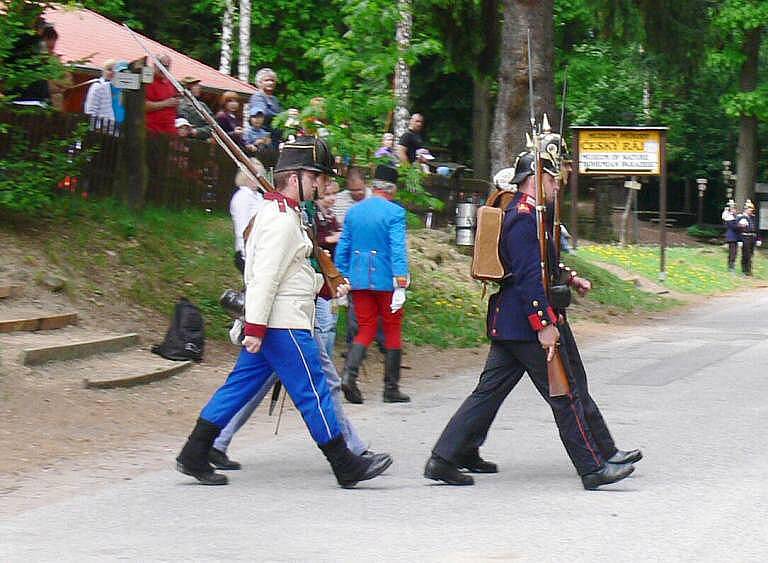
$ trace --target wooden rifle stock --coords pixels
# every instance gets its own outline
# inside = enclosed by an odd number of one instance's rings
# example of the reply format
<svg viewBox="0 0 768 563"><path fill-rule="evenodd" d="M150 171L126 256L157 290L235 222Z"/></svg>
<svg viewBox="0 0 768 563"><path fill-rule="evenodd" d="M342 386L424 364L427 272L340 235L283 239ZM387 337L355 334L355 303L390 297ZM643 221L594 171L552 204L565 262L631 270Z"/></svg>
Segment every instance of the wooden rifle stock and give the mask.
<svg viewBox="0 0 768 563"><path fill-rule="evenodd" d="M546 227L546 201L543 183L543 173L540 152L539 139L534 130L535 179L536 197L537 233L538 237L541 263L541 278L544 291L549 298L550 278L548 243L548 235ZM569 395L570 389L567 374L561 355L557 346L559 342L555 346L552 359L547 364L547 370L549 393L550 397L559 397Z"/></svg>

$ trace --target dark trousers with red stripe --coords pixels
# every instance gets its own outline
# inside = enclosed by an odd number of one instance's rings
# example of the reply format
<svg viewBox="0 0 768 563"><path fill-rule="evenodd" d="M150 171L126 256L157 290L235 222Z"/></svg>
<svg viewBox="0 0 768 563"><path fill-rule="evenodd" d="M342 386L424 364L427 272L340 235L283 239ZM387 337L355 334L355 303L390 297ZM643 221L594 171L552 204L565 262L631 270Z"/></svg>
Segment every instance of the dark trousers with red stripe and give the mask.
<svg viewBox="0 0 768 563"><path fill-rule="evenodd" d="M583 475L600 469L604 463L604 459L587 423L582 404L576 393L563 397L549 398L546 365L546 354L537 341L493 341L486 363L477 386L452 417L433 449L433 454L459 466L476 458L500 407L508 395L526 372L541 395L550 405L564 446L579 475ZM567 352L561 350L564 363L568 363ZM576 387L572 380L571 387Z"/></svg>
<svg viewBox="0 0 768 563"><path fill-rule="evenodd" d="M566 368L569 372L569 376L576 394L579 398L582 404L586 421L602 455L605 459L609 459L617 452L617 448L599 408L589 392L586 372L573 333L567 321L558 325L560 335L561 353L565 362L567 358Z"/></svg>

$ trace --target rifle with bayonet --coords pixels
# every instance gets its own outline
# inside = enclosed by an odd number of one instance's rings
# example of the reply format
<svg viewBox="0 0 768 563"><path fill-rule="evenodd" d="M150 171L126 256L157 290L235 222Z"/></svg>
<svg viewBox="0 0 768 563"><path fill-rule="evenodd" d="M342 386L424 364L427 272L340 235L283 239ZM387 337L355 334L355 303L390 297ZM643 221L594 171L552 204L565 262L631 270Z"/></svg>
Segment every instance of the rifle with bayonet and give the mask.
<svg viewBox="0 0 768 563"><path fill-rule="evenodd" d="M131 29L127 24L123 24L133 38L145 52L147 56L174 87L212 128L212 136L217 143L241 170L256 183L259 190L263 193L271 192L276 190L236 142L227 134L194 95L179 82L173 75L157 58ZM345 280L336 267L329 255L322 251L315 240L313 241L315 254L319 267L330 290L334 296L338 287ZM251 225L245 230L249 232Z"/></svg>
<svg viewBox="0 0 768 563"><path fill-rule="evenodd" d="M543 288L548 300L551 299L551 286L549 256L549 234L546 225L546 195L543 184L542 149L542 135L536 123L534 108L533 71L530 32L528 29L528 42L527 47L528 61L530 113L532 149L534 153L536 205L537 239L539 243L541 278ZM570 387L561 355L556 344L547 363L547 367L549 394L552 398L570 394ZM545 126L548 130L548 122Z"/></svg>

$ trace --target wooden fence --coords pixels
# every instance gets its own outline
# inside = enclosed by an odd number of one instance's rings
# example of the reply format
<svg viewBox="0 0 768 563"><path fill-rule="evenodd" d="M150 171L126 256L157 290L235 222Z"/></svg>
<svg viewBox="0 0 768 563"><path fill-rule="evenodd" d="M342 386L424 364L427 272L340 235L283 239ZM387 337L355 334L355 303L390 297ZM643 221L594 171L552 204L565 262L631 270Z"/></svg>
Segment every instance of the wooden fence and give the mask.
<svg viewBox="0 0 768 563"><path fill-rule="evenodd" d="M115 195L116 173L123 144L119 130L109 121L100 122L82 114L62 113L26 108L20 110L0 108L0 158L7 157L20 137L31 150L52 138L72 139L66 151L73 156L86 151L86 160L78 178L64 177L58 182L58 187L92 196L107 197ZM177 208L194 207L215 210L228 210L229 202L234 186L236 167L216 143L162 135L147 135L147 164L148 175L146 202L161 206ZM256 155L268 169L273 166L277 158L277 151L264 150Z"/></svg>

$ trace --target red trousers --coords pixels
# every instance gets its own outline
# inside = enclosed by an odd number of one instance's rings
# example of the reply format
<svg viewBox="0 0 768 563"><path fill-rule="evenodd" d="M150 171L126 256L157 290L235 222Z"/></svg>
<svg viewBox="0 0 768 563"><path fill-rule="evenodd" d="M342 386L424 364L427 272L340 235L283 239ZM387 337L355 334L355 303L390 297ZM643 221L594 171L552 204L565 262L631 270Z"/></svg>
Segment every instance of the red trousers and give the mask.
<svg viewBox="0 0 768 563"><path fill-rule="evenodd" d="M353 290L351 294L354 304L356 317L358 321L359 329L354 342L368 347L376 336L378 319L382 318L382 327L385 340L385 347L389 350L401 350L401 331L403 315L403 308L392 314L390 307L393 291Z"/></svg>

